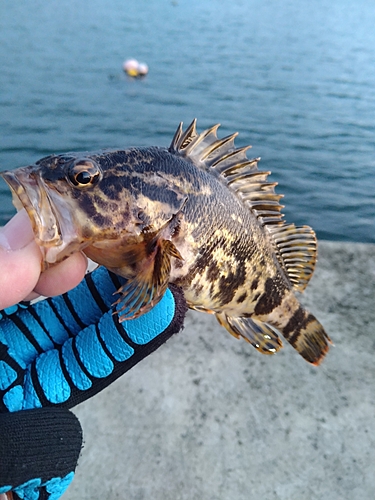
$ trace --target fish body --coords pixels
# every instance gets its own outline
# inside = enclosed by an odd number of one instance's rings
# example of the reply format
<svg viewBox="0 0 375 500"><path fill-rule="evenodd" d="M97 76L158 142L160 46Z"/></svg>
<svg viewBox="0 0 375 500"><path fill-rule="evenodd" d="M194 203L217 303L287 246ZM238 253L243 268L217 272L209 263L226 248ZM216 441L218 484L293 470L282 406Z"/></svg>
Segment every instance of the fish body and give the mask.
<svg viewBox="0 0 375 500"><path fill-rule="evenodd" d="M316 239L313 230L307 226L297 227L282 221L280 195L275 193L275 183L267 182L268 172L258 171L259 158L247 159L246 148L234 148L234 135L222 139L217 138L217 125L198 135L194 121L185 131L179 126L169 148L154 147L54 155L39 160L36 164L3 173L3 177L11 187L16 208L25 207L31 219L36 239L43 252L45 266L59 262L75 251L82 250L89 258L128 279L127 284L119 290L118 309L122 321L144 313L160 300L170 282L181 287L190 308L215 314L220 323L235 337L243 337L261 352L267 354L275 353L282 346L279 331L307 361L317 365L328 350L329 338L316 318L302 307L294 292L305 288L314 270L316 258Z"/></svg>

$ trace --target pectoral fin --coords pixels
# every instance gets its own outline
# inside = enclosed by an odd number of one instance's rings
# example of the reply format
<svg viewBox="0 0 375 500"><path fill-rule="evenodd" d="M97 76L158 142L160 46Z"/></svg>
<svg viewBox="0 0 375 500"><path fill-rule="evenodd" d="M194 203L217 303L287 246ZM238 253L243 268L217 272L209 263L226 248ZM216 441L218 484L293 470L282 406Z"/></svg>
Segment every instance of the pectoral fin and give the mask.
<svg viewBox="0 0 375 500"><path fill-rule="evenodd" d="M237 338L241 337L254 346L257 350L263 354L273 354L282 348L283 344L278 335L277 331L271 326L258 320L248 317L232 317L228 316L224 313L219 314L215 314L220 324L226 328L231 334Z"/></svg>
<svg viewBox="0 0 375 500"><path fill-rule="evenodd" d="M137 317L145 313L160 301L164 294L168 286L171 267L171 257L182 259L181 255L174 245L170 240L156 239L152 244L152 249L151 253L147 255L139 249L140 260L136 261L136 271L134 276L127 279L127 281L116 293L122 294L119 298L113 305L117 305L116 313L119 314L120 322ZM121 275L121 269L117 269L116 272Z"/></svg>

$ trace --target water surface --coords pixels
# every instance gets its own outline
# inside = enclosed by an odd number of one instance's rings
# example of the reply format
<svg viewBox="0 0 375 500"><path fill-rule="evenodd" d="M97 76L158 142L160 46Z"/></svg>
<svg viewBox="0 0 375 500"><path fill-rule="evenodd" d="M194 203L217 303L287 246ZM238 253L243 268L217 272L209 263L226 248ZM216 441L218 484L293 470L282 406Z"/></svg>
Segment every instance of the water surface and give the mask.
<svg viewBox="0 0 375 500"><path fill-rule="evenodd" d="M187 124L196 116L200 130L221 122L220 136L239 131L238 146L253 144L250 155L263 157L259 168L272 171L272 180L279 182L278 192L283 193L286 219L297 224L311 224L322 239L375 242L375 4L369 0L262 1L254 0L135 0L49 1L35 0L33 4L5 1L0 2L0 164L2 170L28 164L49 153L140 145L169 145L179 121ZM144 80L131 80L122 73L123 59L133 56L149 65L150 73ZM14 213L6 185L0 184L0 225Z"/></svg>

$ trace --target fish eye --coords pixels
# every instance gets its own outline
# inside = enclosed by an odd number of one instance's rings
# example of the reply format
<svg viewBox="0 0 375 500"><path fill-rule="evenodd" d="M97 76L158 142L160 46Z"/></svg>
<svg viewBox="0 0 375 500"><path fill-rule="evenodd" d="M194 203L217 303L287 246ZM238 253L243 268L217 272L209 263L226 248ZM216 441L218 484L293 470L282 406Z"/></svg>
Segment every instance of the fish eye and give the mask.
<svg viewBox="0 0 375 500"><path fill-rule="evenodd" d="M75 187L84 188L95 185L99 181L101 177L101 171L98 165L88 160L81 160L69 166L67 174L68 179L71 184Z"/></svg>

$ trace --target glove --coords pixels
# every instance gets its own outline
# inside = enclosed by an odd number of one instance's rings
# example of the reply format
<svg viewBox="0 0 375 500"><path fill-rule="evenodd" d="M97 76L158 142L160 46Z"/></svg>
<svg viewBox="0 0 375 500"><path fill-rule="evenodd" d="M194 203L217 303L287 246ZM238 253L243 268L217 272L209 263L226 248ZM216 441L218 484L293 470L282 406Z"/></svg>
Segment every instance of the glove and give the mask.
<svg viewBox="0 0 375 500"><path fill-rule="evenodd" d="M82 431L78 420L69 409L95 395L152 352L181 329L187 308L182 292L178 287L171 285L160 302L149 312L135 319L120 323L119 318L111 306L114 300L113 295L126 281L103 268L99 268L84 279L78 287L63 295L38 302L32 305L20 304L1 312L0 327L0 498L32 500L56 499L60 497L73 478L82 444Z"/></svg>

